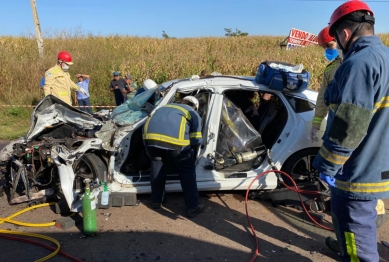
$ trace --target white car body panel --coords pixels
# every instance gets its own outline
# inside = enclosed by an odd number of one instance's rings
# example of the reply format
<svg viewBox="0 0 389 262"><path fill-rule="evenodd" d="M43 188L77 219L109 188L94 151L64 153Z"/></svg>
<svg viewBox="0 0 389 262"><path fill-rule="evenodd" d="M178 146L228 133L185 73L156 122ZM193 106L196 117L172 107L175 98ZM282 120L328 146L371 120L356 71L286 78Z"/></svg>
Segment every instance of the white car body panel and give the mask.
<svg viewBox="0 0 389 262"><path fill-rule="evenodd" d="M270 165L263 164L257 169L246 172L248 178L225 178L225 173L214 170L209 170L203 169L207 161L206 156L213 153L216 149L216 145L218 138L218 125L213 124L220 122L221 109L221 105L223 98L222 92L231 89L240 89L256 91L260 88L260 90L275 94L282 98L285 105L289 111L294 111L289 104L279 91L271 90L265 86L257 84L252 81L246 81L241 79L216 79L202 79L194 81L188 81L176 83L168 94L159 104L155 110L167 104L170 98L178 91L184 93L188 93L200 89L214 90L214 95L212 95L210 102L210 111L205 122L205 128L203 134L203 138L205 147L200 150L197 160L196 171L199 190L245 190L248 186L254 177L260 173L271 169ZM311 142L309 137L310 129L314 111L298 114L290 114L286 125L280 137L281 142L274 145L272 149L271 155L274 160L277 167L280 169L284 161L297 151L310 147L320 147L321 142ZM114 181L110 186L112 191L144 193L151 193L149 182L139 182L133 181L133 177L124 175L120 172L120 168L127 156L128 148L120 144L117 149L117 157L110 157L109 172L113 175ZM254 183L253 189L275 189L277 186L277 179L274 173L271 173L266 176L258 180L258 183ZM317 96L317 92L307 90L303 93L293 94L306 100L314 101ZM181 191L179 180L174 181L167 181L166 188L167 191ZM134 130L143 125L145 118L132 127ZM294 137L296 142L292 145L286 142L288 137ZM132 138L128 136L122 136L123 141L128 141Z"/></svg>
<svg viewBox="0 0 389 262"><path fill-rule="evenodd" d="M270 155L277 168L281 169L283 164L294 154L304 149L319 148L322 142L311 142L310 133L314 111L311 110L297 114L285 95L294 97L314 104L318 93L309 89L301 93L283 93L256 83L253 77L222 76L218 77L203 78L195 80L175 80L164 83L160 86L160 90L167 90L173 85L161 100L157 102L155 107L151 114L174 99L176 92L184 94L195 94L201 91L207 91L211 92L208 104L208 112L204 121L203 136L203 142L197 156L196 163L197 184L199 191L237 190L245 190L257 175L261 172L271 170L271 166L265 160L255 169L237 173L244 173L246 177L227 178L237 172L212 169L205 169L209 164L209 156L215 155L218 140L224 94L227 90L239 90L258 91L272 94L278 97L282 103L287 113L287 120L277 140L272 146ZM26 136L26 140L31 140L48 126L63 122L69 122L82 127L90 128L101 126L100 131L96 132L95 137L86 140L75 150L66 149L62 146L53 146L52 154L58 169L64 195L71 209L76 211L80 206L80 201L75 199L77 193L73 189L75 175L73 171L73 164L87 152L103 150L110 153L107 163L107 170L110 192L124 192L147 193L151 192L150 182L140 181L143 172L139 170L140 178L124 174L120 171L127 159L130 152L132 135L142 127L148 117L143 118L131 125L118 126L111 120L104 123L85 113L58 102L47 108L45 112L34 119L35 112L32 117L32 125ZM276 188L278 184L276 175L271 172L255 181L252 187L253 190L271 190ZM182 191L179 180L168 180L166 184L166 191L171 192ZM319 138L322 136L326 122L326 118L317 134ZM0 154L0 159L6 159L11 157L8 151ZM93 193L97 194L100 189L96 189Z"/></svg>

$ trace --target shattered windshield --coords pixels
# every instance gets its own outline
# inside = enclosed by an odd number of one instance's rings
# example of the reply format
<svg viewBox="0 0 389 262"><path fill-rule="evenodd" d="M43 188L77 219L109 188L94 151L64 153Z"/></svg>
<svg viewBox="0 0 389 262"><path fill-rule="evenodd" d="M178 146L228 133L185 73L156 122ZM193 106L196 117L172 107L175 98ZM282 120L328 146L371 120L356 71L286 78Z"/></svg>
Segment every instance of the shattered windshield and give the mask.
<svg viewBox="0 0 389 262"><path fill-rule="evenodd" d="M160 92L158 87L151 89L145 91L115 108L111 116L112 121L119 126L130 125L135 123L147 116L148 116L155 107L155 105L161 98Z"/></svg>

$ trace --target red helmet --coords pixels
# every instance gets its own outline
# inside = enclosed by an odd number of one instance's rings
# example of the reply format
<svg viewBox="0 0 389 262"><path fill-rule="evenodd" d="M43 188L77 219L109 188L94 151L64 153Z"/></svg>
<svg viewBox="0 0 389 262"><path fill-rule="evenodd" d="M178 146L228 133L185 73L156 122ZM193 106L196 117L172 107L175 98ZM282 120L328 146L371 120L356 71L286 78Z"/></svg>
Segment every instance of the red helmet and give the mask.
<svg viewBox="0 0 389 262"><path fill-rule="evenodd" d="M355 16L352 20L359 22L373 22L374 25L374 21L373 12L370 8L365 2L358 0L351 0L346 2L341 5L336 9L335 10L331 16L329 24L329 33L332 37L334 34L333 30L334 30L333 26L342 18L354 12L359 11L366 11L367 15L357 18L357 20Z"/></svg>
<svg viewBox="0 0 389 262"><path fill-rule="evenodd" d="M331 41L335 41L334 37L330 36L329 33L329 28L328 26L323 29L322 29L318 35L318 42L319 46L322 46L327 43Z"/></svg>
<svg viewBox="0 0 389 262"><path fill-rule="evenodd" d="M71 65L73 64L72 60L72 56L67 52L65 51L61 51L60 53L59 51L57 58L62 61L66 63Z"/></svg>

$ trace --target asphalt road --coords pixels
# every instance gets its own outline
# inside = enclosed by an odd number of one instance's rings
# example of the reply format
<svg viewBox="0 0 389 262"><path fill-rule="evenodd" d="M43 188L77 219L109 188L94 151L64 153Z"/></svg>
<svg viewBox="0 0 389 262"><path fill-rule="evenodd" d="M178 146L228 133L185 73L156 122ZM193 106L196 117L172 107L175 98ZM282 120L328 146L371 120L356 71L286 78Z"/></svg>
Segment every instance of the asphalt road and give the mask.
<svg viewBox="0 0 389 262"><path fill-rule="evenodd" d="M55 238L61 243L61 250L79 259L86 261L248 261L252 258L255 247L255 241L250 229L245 212L244 192L224 193L211 192L201 194L201 200L206 206L205 211L192 219L185 218L184 198L181 193L168 194L168 201L161 210L150 209L149 195L139 195L140 204L136 206L128 206L120 208L98 209L98 235L94 237L85 237L82 232L82 219L78 213L72 217L76 222L76 226L64 231L53 226L36 228L16 226L8 223L0 224L0 229L8 229L18 231L38 233ZM255 261L325 261L336 261L337 256L325 247L324 240L326 236L333 236L333 233L316 227L302 219L302 212L296 209L282 206L274 206L267 201L249 200L248 205L249 214L257 236L260 256ZM40 246L0 238L0 261L34 261L51 253ZM23 214L13 219L25 222L37 223L50 222L61 217L50 207L43 207ZM381 241L389 242L389 221L378 232L379 251L382 261L389 261L389 248L382 245ZM10 206L7 202L7 198L4 196L0 198L0 217L6 217L25 208L26 204ZM329 214L323 214L326 226L331 226ZM69 260L57 255L49 261L67 261ZM389 201L384 202L389 208Z"/></svg>

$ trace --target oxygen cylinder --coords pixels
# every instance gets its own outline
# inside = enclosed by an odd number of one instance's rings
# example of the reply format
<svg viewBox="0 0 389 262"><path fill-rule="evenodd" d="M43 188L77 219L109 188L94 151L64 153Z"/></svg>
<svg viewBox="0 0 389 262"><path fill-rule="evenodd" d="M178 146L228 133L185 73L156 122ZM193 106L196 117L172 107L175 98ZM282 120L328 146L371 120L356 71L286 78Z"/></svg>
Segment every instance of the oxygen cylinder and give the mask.
<svg viewBox="0 0 389 262"><path fill-rule="evenodd" d="M96 205L94 193L93 195L90 190L90 185L88 179L84 182L86 183L85 193L83 196L82 200L82 204L83 222L84 234L90 236L95 236L97 233L97 228L96 209Z"/></svg>

